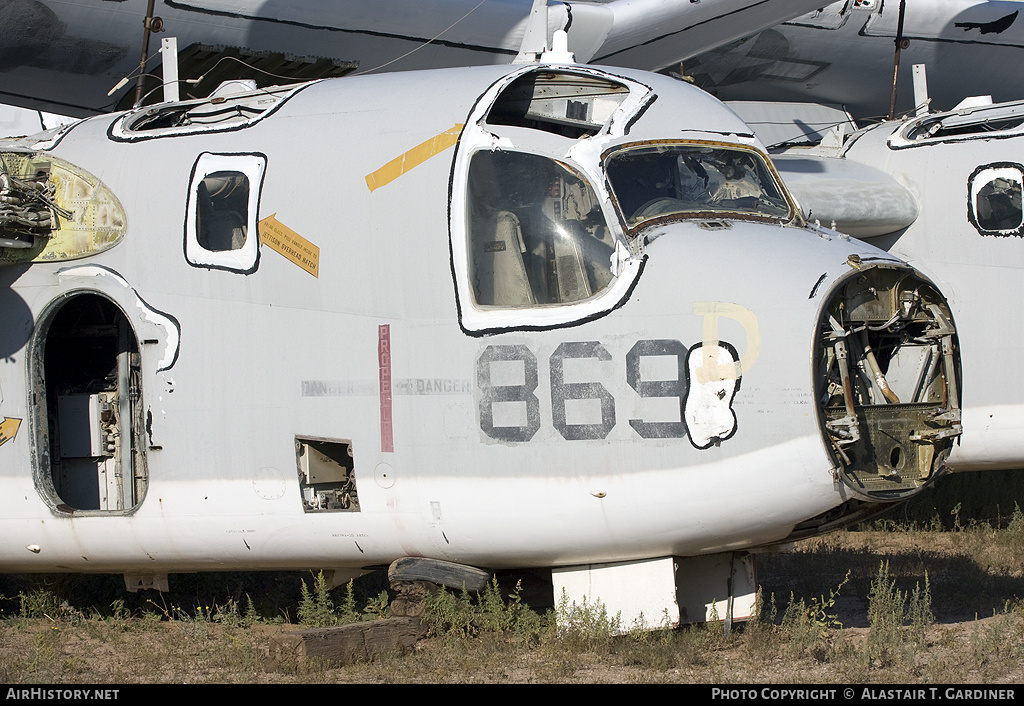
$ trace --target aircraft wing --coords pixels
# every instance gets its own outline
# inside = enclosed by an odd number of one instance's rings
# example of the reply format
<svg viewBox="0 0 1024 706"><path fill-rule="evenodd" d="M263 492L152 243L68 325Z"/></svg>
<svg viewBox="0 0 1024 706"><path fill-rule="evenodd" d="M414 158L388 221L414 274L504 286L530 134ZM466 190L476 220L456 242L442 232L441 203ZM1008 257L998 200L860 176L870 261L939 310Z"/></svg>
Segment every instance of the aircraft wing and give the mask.
<svg viewBox="0 0 1024 706"><path fill-rule="evenodd" d="M918 0L906 4L904 20L900 22L899 3L884 3L879 0L840 1L727 45L722 45L687 62L686 71L696 84L723 100L807 102L841 104L860 121L888 115L893 85L895 38L902 29L895 109L902 115L924 106L915 106L913 65L926 65L931 110L950 110L967 97L989 94L996 103L1021 99L1020 88L1024 75L1024 6L1016 0Z"/></svg>
<svg viewBox="0 0 1024 706"><path fill-rule="evenodd" d="M604 14L608 16L609 31L590 56L577 49L577 60L599 64L660 70L751 34L751 27L770 27L779 22L780 17L792 18L819 7L820 3L797 0L672 0L607 0L603 2L565 3L572 15L586 18L592 14ZM570 27L570 46L572 50L572 31Z"/></svg>
<svg viewBox="0 0 1024 706"><path fill-rule="evenodd" d="M177 38L181 81L204 81L182 84L182 95L207 96L221 80L243 76L265 84L373 71L387 71L512 62L531 32L537 34L538 14L543 4L525 0L303 0L251 2L228 0L150 0L163 31L152 35L146 54L144 93L154 92L160 84L160 39ZM132 105L135 97L135 79L141 70L146 0L5 0L0 6L0 101L12 105L82 117ZM551 4L541 33L546 40L555 29L566 29L578 61L653 69L659 69L813 9L817 0L602 0Z"/></svg>

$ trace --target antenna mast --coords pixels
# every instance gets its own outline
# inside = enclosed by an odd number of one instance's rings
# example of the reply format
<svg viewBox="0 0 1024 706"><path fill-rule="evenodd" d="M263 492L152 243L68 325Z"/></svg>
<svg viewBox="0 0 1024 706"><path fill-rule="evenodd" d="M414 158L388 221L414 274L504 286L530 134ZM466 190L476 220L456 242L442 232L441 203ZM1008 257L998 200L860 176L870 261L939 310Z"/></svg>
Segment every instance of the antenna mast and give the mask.
<svg viewBox="0 0 1024 706"><path fill-rule="evenodd" d="M149 50L150 34L163 31L163 22L161 18L153 16L155 0L148 0L146 15L144 21L144 30L142 48L140 59L134 104L137 106L141 103L143 96L144 79Z"/></svg>

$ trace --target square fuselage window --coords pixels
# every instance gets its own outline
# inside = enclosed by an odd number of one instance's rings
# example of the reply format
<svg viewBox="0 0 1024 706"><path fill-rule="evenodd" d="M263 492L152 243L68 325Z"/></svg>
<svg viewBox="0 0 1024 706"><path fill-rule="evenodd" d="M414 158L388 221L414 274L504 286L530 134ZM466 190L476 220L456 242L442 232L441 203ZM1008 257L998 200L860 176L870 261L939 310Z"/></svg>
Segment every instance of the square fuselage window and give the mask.
<svg viewBox="0 0 1024 706"><path fill-rule="evenodd" d="M258 214L259 194L266 163L266 156L253 154L223 155L204 153L196 162L191 180L186 218L185 249L186 259L194 266L228 270L249 274L258 266L258 238L256 225Z"/></svg>

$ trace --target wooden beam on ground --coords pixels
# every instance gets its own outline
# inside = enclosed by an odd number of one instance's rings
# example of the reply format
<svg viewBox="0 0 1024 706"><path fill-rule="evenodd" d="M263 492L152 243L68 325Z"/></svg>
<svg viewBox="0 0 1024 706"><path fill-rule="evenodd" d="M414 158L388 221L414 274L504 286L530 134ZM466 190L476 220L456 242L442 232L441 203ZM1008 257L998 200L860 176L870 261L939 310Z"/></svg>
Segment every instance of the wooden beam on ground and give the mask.
<svg viewBox="0 0 1024 706"><path fill-rule="evenodd" d="M389 653L399 653L409 651L425 632L418 617L396 617L387 619L354 623L335 627L321 628L285 633L274 638L270 644L270 661L278 668L283 664L314 658L335 666L339 666L369 661L378 656Z"/></svg>

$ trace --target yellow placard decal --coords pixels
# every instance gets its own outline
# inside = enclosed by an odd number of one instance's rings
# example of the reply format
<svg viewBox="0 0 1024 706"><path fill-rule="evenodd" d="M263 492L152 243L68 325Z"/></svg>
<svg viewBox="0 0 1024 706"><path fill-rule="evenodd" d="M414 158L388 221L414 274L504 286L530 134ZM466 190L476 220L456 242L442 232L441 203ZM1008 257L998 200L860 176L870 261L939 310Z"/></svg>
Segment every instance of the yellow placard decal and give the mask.
<svg viewBox="0 0 1024 706"><path fill-rule="evenodd" d="M13 418L5 417L1 423L0 421L0 446L4 445L5 443L14 439L21 424L22 420L18 418Z"/></svg>
<svg viewBox="0 0 1024 706"><path fill-rule="evenodd" d="M275 213L260 221L258 225L261 241L314 276L318 278L319 260L319 247L311 243L300 235L278 221Z"/></svg>
<svg viewBox="0 0 1024 706"><path fill-rule="evenodd" d="M365 177L368 187L371 192L389 183L439 153L456 144L464 124L456 124L452 128L429 139L406 152Z"/></svg>
<svg viewBox="0 0 1024 706"><path fill-rule="evenodd" d="M760 348L760 337L757 319L753 312L739 305L725 302L694 302L693 313L704 316L702 349L704 357L702 364L696 371L698 382L703 383L715 380L738 379L749 370L759 356ZM719 340L718 331L718 319L721 315L739 322L747 333L747 349L739 361L726 364L719 363L717 348Z"/></svg>

